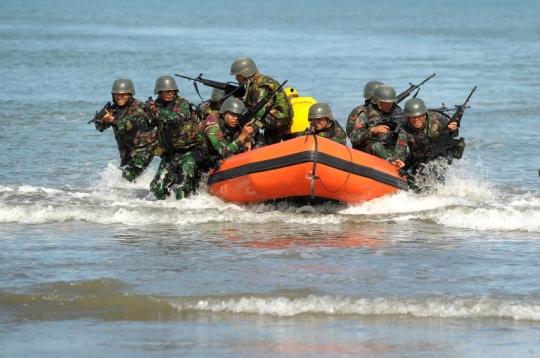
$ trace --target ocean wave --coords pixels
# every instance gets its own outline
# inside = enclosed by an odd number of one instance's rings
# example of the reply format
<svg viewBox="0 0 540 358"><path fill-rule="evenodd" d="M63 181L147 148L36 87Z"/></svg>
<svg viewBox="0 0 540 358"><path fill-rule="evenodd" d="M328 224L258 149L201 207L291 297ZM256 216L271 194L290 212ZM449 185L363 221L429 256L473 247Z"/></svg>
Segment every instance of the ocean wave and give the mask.
<svg viewBox="0 0 540 358"><path fill-rule="evenodd" d="M349 205L332 203L312 205L301 205L284 201L271 203L245 204L227 203L216 197L210 196L203 184L197 194L179 202L172 197L165 200L157 200L149 190L149 184L153 177L153 169L149 169L136 183L130 183L124 180L116 163L113 161L91 181L88 187L66 187L52 188L22 184L0 185L0 199L3 204L0 210L0 223L39 224L72 221L79 221L105 225L117 224L138 226L159 224L190 225L213 223L259 224L278 223L297 225L331 226L346 223L360 224L365 223L405 222L418 220L435 225L453 228L487 231L505 231L540 232L540 198L529 192L503 193L492 185L483 175L469 174L471 163L460 163L449 169L447 182L443 184L434 184L429 192L421 194L403 191L362 203Z"/></svg>
<svg viewBox="0 0 540 358"><path fill-rule="evenodd" d="M244 313L289 317L304 314L344 315L409 315L414 317L447 318L505 318L517 320L540 321L540 305L525 302L507 301L479 298L450 299L442 298L378 298L370 299L326 296L318 297L311 295L307 297L293 298L280 297L276 298L248 297L226 299L218 298L202 299L195 303L190 300L173 304L179 309L193 309L202 311Z"/></svg>
<svg viewBox="0 0 540 358"><path fill-rule="evenodd" d="M172 321L184 319L188 315L204 314L243 315L275 316L284 318L311 315L322 317L365 316L383 316L404 315L413 318L431 318L452 319L456 318L505 319L520 321L540 321L540 303L525 301L508 301L483 297L455 298L430 297L420 298L395 297L389 298L362 298L331 296L282 297L250 295L238 295L214 297L170 297L112 292L82 292L72 289L70 293L64 292L28 293L24 294L0 293L1 312L4 320L21 321L28 320L39 321L90 318L106 320L159 320Z"/></svg>

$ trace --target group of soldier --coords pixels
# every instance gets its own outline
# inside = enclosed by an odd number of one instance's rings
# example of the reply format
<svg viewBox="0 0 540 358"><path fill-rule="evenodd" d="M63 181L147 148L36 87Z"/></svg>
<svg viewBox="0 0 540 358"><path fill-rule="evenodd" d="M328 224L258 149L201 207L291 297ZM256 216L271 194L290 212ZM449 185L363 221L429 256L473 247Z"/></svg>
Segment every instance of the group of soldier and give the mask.
<svg viewBox="0 0 540 358"><path fill-rule="evenodd" d="M435 158L429 149L434 140L445 130L451 138L458 135L458 125L442 112L428 110L422 99L414 98L406 101L403 112L399 106L395 89L376 80L365 84L363 95L366 102L353 109L349 116L344 130L334 117L328 104L319 102L310 97L299 97L295 88L285 88L272 78L260 73L253 59L242 57L232 62L231 73L244 91L234 91L230 93L215 88L210 99L197 106L179 95L178 85L173 76L161 76L156 80L154 90L155 100L151 96L145 103L135 98L134 84L130 79L122 78L115 80L112 86L112 99L92 121L100 132L112 126L120 153L122 174L127 181L135 181L150 164L157 154L161 159L159 167L150 185L150 189L159 200L174 194L179 200L195 192L203 175L212 168L217 168L222 160L230 156L296 137L311 134L327 138L344 145L348 138L354 148L382 158L393 164L398 170L407 171L409 175L415 174L421 164L434 160L452 161L455 148L451 146ZM253 107L259 110L252 112L247 123L240 122Z"/></svg>

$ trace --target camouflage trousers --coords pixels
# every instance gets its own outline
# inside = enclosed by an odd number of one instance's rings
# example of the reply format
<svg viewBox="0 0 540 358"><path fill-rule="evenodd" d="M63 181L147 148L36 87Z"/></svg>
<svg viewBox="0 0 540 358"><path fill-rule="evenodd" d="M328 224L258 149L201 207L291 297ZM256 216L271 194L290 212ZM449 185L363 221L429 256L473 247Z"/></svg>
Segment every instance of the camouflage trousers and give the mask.
<svg viewBox="0 0 540 358"><path fill-rule="evenodd" d="M270 114L269 114L264 117L263 121L265 125L264 130L264 138L266 145L268 145L280 142L283 136L285 136L287 132L290 128L292 124L292 118L278 118Z"/></svg>
<svg viewBox="0 0 540 358"><path fill-rule="evenodd" d="M397 149L386 146L381 142L370 142L366 147L364 151L369 154L373 155L386 160L393 160L395 153L396 155L396 150Z"/></svg>
<svg viewBox="0 0 540 358"><path fill-rule="evenodd" d="M121 153L121 164L122 176L128 181L132 182L140 176L145 169L149 166L152 161L154 157L154 152L152 148L148 150L141 150L134 153L126 152Z"/></svg>
<svg viewBox="0 0 540 358"><path fill-rule="evenodd" d="M200 178L193 151L189 151L185 153L178 153L162 156L160 164L155 176L150 185L150 189L158 199L162 200L169 196L174 187L176 191L176 199L182 199L195 192L198 186Z"/></svg>

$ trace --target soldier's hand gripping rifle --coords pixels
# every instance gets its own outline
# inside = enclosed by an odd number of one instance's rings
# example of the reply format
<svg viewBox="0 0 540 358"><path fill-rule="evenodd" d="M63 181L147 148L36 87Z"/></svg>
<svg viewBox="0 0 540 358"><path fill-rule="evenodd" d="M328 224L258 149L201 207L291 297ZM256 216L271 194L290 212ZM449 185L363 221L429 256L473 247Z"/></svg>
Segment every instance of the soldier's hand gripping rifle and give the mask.
<svg viewBox="0 0 540 358"><path fill-rule="evenodd" d="M266 96L253 106L246 109L243 113L238 116L238 120L239 126L243 128L247 123L251 123L254 127L263 128L264 124L256 118L256 114L276 96L278 92L289 80L285 80L282 84L273 91L267 94Z"/></svg>
<svg viewBox="0 0 540 358"><path fill-rule="evenodd" d="M110 112L112 108L112 106L111 102L107 102L105 106L99 111L96 111L95 115L93 119L87 122L87 124L94 123L100 123L102 119L106 114L107 113L106 110Z"/></svg>
<svg viewBox="0 0 540 358"><path fill-rule="evenodd" d="M383 114L379 119L375 121L369 122L369 127L375 127L379 125L384 125L388 126L389 131L384 142L386 146L394 147L397 141L398 135L400 130L407 122L405 114L394 104L392 108L388 114Z"/></svg>
<svg viewBox="0 0 540 358"><path fill-rule="evenodd" d="M451 130L446 126L437 137L431 144L430 149L431 154L430 159L431 160L440 156L445 156L447 148L458 146L461 142L464 149L465 143L463 138L455 138L451 137ZM456 122L459 129L460 123L464 113L465 109L470 108L467 104L475 91L477 87L476 85L472 90L469 95L465 101L462 105L456 105L456 111L450 119L448 124ZM463 152L454 155L455 159L460 159Z"/></svg>
<svg viewBox="0 0 540 358"><path fill-rule="evenodd" d="M418 90L417 91L413 98L417 98L416 97L420 89L421 84L422 85L435 76L436 74L434 73L423 81L417 85L415 85L409 82L410 87L406 90L398 95L397 97L397 101L396 103L398 104L408 97L416 88Z"/></svg>
<svg viewBox="0 0 540 358"><path fill-rule="evenodd" d="M197 82L201 83L206 86L219 89L224 91L224 99L232 95L235 97L244 97L245 93L245 86L237 83L231 82L220 82L206 79L202 78L202 72L198 77L194 78L189 77L179 74L175 74L175 76L183 78L193 82L194 86L199 97L203 100L200 94L198 89Z"/></svg>
<svg viewBox="0 0 540 358"><path fill-rule="evenodd" d="M154 104L154 102L152 96L149 96L146 102L145 101L144 109L147 120L151 125L154 124L154 116L155 116L151 109L151 108Z"/></svg>

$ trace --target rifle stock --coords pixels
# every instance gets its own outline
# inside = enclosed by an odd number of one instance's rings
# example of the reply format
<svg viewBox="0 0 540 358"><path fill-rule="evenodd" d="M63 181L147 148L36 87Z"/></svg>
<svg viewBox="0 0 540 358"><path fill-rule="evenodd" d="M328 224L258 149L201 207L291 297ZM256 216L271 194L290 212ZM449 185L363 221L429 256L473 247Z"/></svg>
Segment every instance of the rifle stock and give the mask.
<svg viewBox="0 0 540 358"><path fill-rule="evenodd" d="M396 104L397 102L398 104L401 102L406 98L417 88L419 92L420 85L421 86L432 78L436 75L434 72L433 74L417 85L415 85L411 83L409 83L410 87L406 90L398 95ZM418 92L414 95L414 99L418 93Z"/></svg>
<svg viewBox="0 0 540 358"><path fill-rule="evenodd" d="M267 94L267 96L260 100L258 103L251 107L246 109L247 110L238 117L238 124L242 127L249 123L255 124L256 127L261 128L265 125L256 118L255 118L257 113L267 104L288 81L289 80L285 80L282 84L273 91Z"/></svg>

